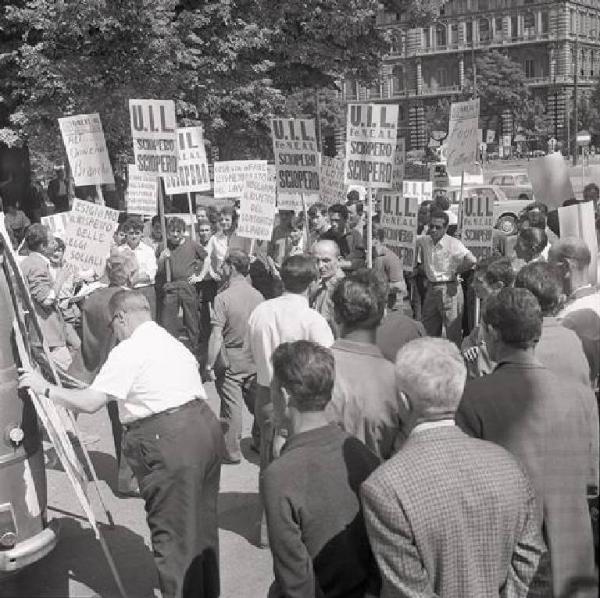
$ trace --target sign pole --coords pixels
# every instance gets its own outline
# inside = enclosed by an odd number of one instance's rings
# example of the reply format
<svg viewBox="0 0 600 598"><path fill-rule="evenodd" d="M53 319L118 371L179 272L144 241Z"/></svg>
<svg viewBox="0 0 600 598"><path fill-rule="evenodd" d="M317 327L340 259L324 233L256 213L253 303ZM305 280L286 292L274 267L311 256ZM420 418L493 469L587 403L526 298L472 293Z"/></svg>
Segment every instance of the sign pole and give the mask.
<svg viewBox="0 0 600 598"><path fill-rule="evenodd" d="M463 196L464 190L464 168L461 173L461 181L459 201L459 214L457 230L457 234L461 235L463 224L463 208L464 200Z"/></svg>
<svg viewBox="0 0 600 598"><path fill-rule="evenodd" d="M309 245L310 245L309 223L307 210L305 198L303 193L300 193L301 200L303 213L304 217L305 232L306 238L306 251L308 252L310 249Z"/></svg>
<svg viewBox="0 0 600 598"><path fill-rule="evenodd" d="M158 204L161 228L161 232L163 240L165 244L165 248L167 248L167 244L166 223L165 214L164 201L161 177L159 176L157 177L158 189ZM170 258L166 258L165 263L166 281L171 283L171 271Z"/></svg>
<svg viewBox="0 0 600 598"><path fill-rule="evenodd" d="M256 239L252 237L249 250L249 256L252 256L254 253L256 241Z"/></svg>
<svg viewBox="0 0 600 598"><path fill-rule="evenodd" d="M373 247L373 231L372 227L373 209L373 201L371 185L369 180L367 187L367 249L367 266L370 270L373 266L373 257L372 253Z"/></svg>
<svg viewBox="0 0 600 598"><path fill-rule="evenodd" d="M192 240L196 241L196 233L194 219L194 215L192 209L191 193L188 190L187 194L188 204L189 215L190 214L192 222L191 229L191 236Z"/></svg>

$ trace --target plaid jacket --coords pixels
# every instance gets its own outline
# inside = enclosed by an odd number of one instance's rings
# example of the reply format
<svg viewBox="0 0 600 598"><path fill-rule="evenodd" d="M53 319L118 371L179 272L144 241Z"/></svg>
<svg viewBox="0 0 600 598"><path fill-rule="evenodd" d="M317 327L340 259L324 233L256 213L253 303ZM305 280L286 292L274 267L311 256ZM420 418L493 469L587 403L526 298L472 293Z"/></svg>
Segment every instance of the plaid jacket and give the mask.
<svg viewBox="0 0 600 598"><path fill-rule="evenodd" d="M383 578L382 598L400 597L413 598L433 597L462 598L549 596L549 578L545 545L542 538L539 511L532 488L520 467L506 450L489 443L470 438L456 426L414 431L400 451L373 473L360 487L368 535Z"/></svg>

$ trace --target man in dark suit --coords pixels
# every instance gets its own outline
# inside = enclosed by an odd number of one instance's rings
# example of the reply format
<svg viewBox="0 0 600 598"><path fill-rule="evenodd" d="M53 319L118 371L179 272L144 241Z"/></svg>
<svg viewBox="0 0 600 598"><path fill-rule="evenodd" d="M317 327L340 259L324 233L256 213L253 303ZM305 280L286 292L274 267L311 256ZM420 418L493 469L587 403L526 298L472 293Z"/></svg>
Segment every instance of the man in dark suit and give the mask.
<svg viewBox="0 0 600 598"><path fill-rule="evenodd" d="M55 207L55 213L69 211L69 206L68 185L65 179L65 173L63 167L55 167L55 177L49 183L47 191L48 197Z"/></svg>
<svg viewBox="0 0 600 598"><path fill-rule="evenodd" d="M447 340L438 338L423 338L409 342L399 351L396 362L397 381L401 399L411 410L415 424L407 441L397 454L375 471L360 488L368 535L383 578L382 598L401 596L411 598L436 596L440 598L508 596L549 597L549 573L538 505L531 485L515 459L505 450L490 443L470 438L455 425L454 415L461 398L467 371L458 348Z"/></svg>
<svg viewBox="0 0 600 598"><path fill-rule="evenodd" d="M458 424L472 436L492 441L504 447L520 460L532 481L542 507L544 532L552 563L553 595L557 597L589 597L598 595L594 570L592 532L586 499L586 487L597 468L598 450L598 411L586 408L590 403L582 393L591 392L589 387L556 376L535 359L535 348L542 332L542 313L539 303L529 290L506 288L488 298L483 311L484 335L490 357L498 365L490 375L473 380L467 385L457 416Z"/></svg>

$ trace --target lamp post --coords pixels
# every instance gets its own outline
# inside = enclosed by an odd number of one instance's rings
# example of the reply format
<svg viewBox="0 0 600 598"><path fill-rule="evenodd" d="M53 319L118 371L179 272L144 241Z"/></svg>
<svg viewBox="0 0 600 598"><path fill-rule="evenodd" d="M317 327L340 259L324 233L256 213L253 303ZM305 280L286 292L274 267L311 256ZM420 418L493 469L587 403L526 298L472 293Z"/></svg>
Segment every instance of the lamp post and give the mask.
<svg viewBox="0 0 600 598"><path fill-rule="evenodd" d="M573 109L574 117L574 122L573 129L571 132L572 136L573 154L572 164L576 167L578 160L578 146L577 142L578 124L578 93L579 71L579 14L576 9L575 14L575 30L574 53L574 76L573 80L574 86L574 91L573 95L574 105Z"/></svg>

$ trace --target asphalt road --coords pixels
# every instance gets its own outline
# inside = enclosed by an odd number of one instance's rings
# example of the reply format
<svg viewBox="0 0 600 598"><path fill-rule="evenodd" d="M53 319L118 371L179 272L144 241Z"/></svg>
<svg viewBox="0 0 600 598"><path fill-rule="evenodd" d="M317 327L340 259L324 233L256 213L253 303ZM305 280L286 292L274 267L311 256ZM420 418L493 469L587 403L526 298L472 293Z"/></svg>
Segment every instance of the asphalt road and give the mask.
<svg viewBox="0 0 600 598"><path fill-rule="evenodd" d="M61 528L59 544L51 554L0 585L0 598L88 598L94 596L105 598L119 597L100 545L94 536L64 472L58 469L48 469L48 517L59 520ZM259 507L257 455L249 449L250 415L245 412L243 449L245 457L239 466L223 466L219 499L220 554L222 598L261 598L266 596L273 577L270 550L257 548ZM108 416L104 410L96 414L78 418L81 431L101 436L99 443L87 446L100 481L99 488L116 525L113 530L108 527L106 517L92 486L87 489L103 534L115 561L129 598L146 598L160 595L151 550L143 503L140 498L119 498L114 495L117 468ZM206 384L211 405L216 411L217 399L213 384Z"/></svg>

